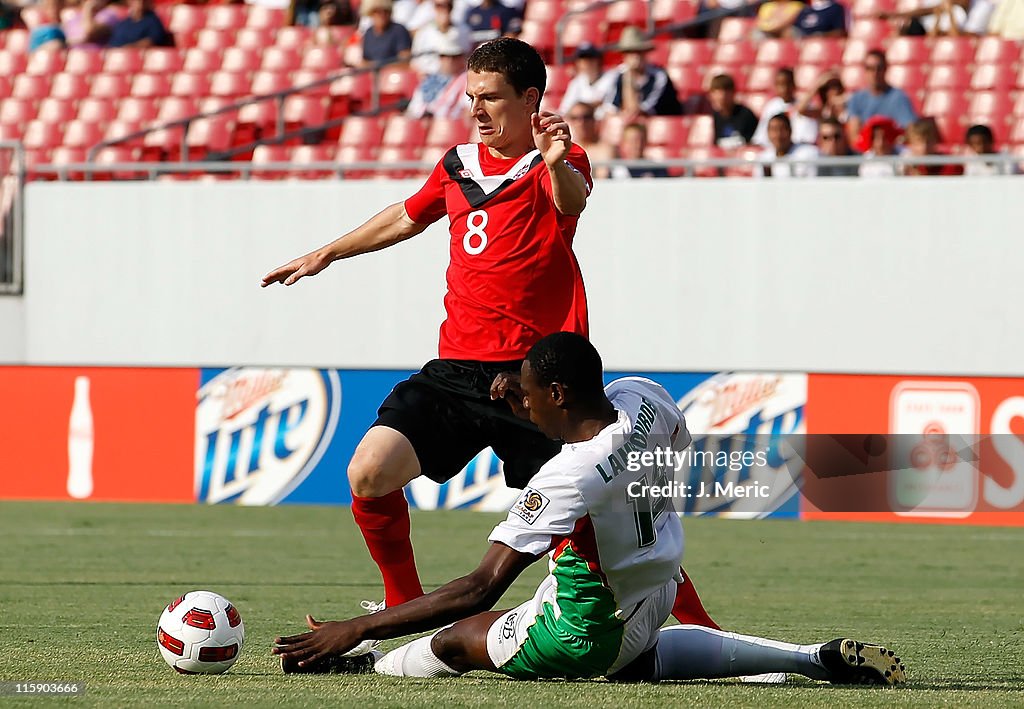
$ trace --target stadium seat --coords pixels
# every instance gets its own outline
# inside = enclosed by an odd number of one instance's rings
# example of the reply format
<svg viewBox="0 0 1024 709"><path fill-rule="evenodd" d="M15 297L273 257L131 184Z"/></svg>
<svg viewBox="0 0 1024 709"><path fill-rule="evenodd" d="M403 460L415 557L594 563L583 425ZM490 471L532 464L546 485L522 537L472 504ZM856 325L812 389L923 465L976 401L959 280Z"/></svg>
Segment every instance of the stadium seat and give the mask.
<svg viewBox="0 0 1024 709"><path fill-rule="evenodd" d="M255 166L288 162L290 158L290 151L288 147L279 145L258 145L254 151L250 162ZM252 179L263 180L281 180L288 177L288 172L281 170L253 170Z"/></svg>
<svg viewBox="0 0 1024 709"><path fill-rule="evenodd" d="M928 61L930 53L929 48L924 38L903 36L893 40L886 51L886 57L889 65L906 64L923 64Z"/></svg>
<svg viewBox="0 0 1024 709"><path fill-rule="evenodd" d="M56 50L37 50L29 55L24 71L31 75L53 75L62 71L65 63L65 52Z"/></svg>
<svg viewBox="0 0 1024 709"><path fill-rule="evenodd" d="M340 51L336 48L332 46L324 47L311 47L302 54L301 65L303 69L326 71L336 71L341 69L343 65Z"/></svg>
<svg viewBox="0 0 1024 709"><path fill-rule="evenodd" d="M851 5L851 9L853 17L858 18L873 18L884 12L892 12L896 10L897 0L854 0Z"/></svg>
<svg viewBox="0 0 1024 709"><path fill-rule="evenodd" d="M112 120L117 116L118 110L115 101L111 99L97 98L86 98L79 103L76 117L80 120L91 123L106 123Z"/></svg>
<svg viewBox="0 0 1024 709"><path fill-rule="evenodd" d="M311 32L310 28L301 26L286 26L278 29L275 34L275 45L279 47L289 47L299 49L305 46L308 42Z"/></svg>
<svg viewBox="0 0 1024 709"><path fill-rule="evenodd" d="M76 118L77 114L81 109L76 109L76 101L69 99L49 97L40 102L35 117L40 120L45 122L59 124L64 124ZM83 104L87 101L108 101L105 99L83 99Z"/></svg>
<svg viewBox="0 0 1024 709"><path fill-rule="evenodd" d="M303 60L297 51L287 48L277 47L271 46L266 48L262 54L262 60L260 68L267 71L282 72L290 72L299 68Z"/></svg>
<svg viewBox="0 0 1024 709"><path fill-rule="evenodd" d="M49 96L56 98L74 100L78 100L88 95L90 91L89 81L85 76L74 74L61 73L55 76L50 87ZM98 79L105 75L101 75L93 80L95 84ZM103 89L103 82L100 82L100 89Z"/></svg>
<svg viewBox="0 0 1024 709"><path fill-rule="evenodd" d="M140 73L133 78L132 82L130 95L135 97L154 98L162 98L170 95L171 88L171 84L170 80L166 74L156 74Z"/></svg>
<svg viewBox="0 0 1024 709"><path fill-rule="evenodd" d="M209 95L232 99L246 95L249 93L250 84L247 75L241 72L223 71L218 71L212 75L210 82Z"/></svg>
<svg viewBox="0 0 1024 709"><path fill-rule="evenodd" d="M571 18L566 24L561 37L565 57L569 58L579 45L587 42L597 45L603 45L603 25L600 13L593 12ZM541 26L547 28L554 44L554 37L555 27L548 25ZM545 57L546 61L551 62L551 58Z"/></svg>
<svg viewBox="0 0 1024 709"><path fill-rule="evenodd" d="M334 145L302 145L293 147L289 154L289 161L297 165L308 165L314 163L333 163L336 150ZM295 169L291 175L300 179L327 179L338 176L333 170L314 170L307 168L303 169Z"/></svg>
<svg viewBox="0 0 1024 709"><path fill-rule="evenodd" d="M749 39L756 25L756 21L752 18L726 17L721 21L718 38L718 43L733 43Z"/></svg>
<svg viewBox="0 0 1024 709"><path fill-rule="evenodd" d="M525 4L523 20L541 23L547 23L553 25L562 17L566 9L562 0L531 0Z"/></svg>
<svg viewBox="0 0 1024 709"><path fill-rule="evenodd" d="M964 129L961 123L959 115L947 114L942 115L928 116L934 121L939 132L940 141L938 142L948 144L957 142L963 137Z"/></svg>
<svg viewBox="0 0 1024 709"><path fill-rule="evenodd" d="M839 38L821 38L812 36L801 40L800 44L799 65L813 65L824 68L830 68L841 64L843 57L844 47L843 40Z"/></svg>
<svg viewBox="0 0 1024 709"><path fill-rule="evenodd" d="M26 54L5 49L0 51L0 75L8 77L12 77L17 76L25 72L28 60Z"/></svg>
<svg viewBox="0 0 1024 709"><path fill-rule="evenodd" d="M50 153L49 162L54 165L61 166L75 164L81 164L87 162L87 148L78 146L70 146L66 144L55 148ZM85 174L82 170L70 171L63 173L63 179L78 180L84 179Z"/></svg>
<svg viewBox="0 0 1024 709"><path fill-rule="evenodd" d="M412 95L419 83L419 79L416 73L411 69L387 68L381 71L379 78L379 97L382 107L398 102L409 99Z"/></svg>
<svg viewBox="0 0 1024 709"><path fill-rule="evenodd" d="M271 29L271 30L282 27L286 24L287 14L283 8L269 7L258 5L249 5L245 26L249 28Z"/></svg>
<svg viewBox="0 0 1024 709"><path fill-rule="evenodd" d="M605 43L613 43L617 41L626 27L631 26L637 27L643 30L646 26L648 17L648 3L643 0L621 0L611 4L606 8L604 20L606 28Z"/></svg>
<svg viewBox="0 0 1024 709"><path fill-rule="evenodd" d="M236 35L234 46L243 49L262 50L274 44L274 30L270 28L245 27L239 30ZM253 6L254 9L261 6Z"/></svg>
<svg viewBox="0 0 1024 709"><path fill-rule="evenodd" d="M783 39L766 39L761 42L757 49L756 62L757 66L766 66L773 69L784 66L791 67L798 63L800 51L797 45L793 40Z"/></svg>
<svg viewBox="0 0 1024 709"><path fill-rule="evenodd" d="M377 117L370 117L350 116L343 125L339 142L339 146L344 147L364 145L379 146L383 135L384 127L382 119Z"/></svg>
<svg viewBox="0 0 1024 709"><path fill-rule="evenodd" d="M10 78L6 75L0 74L0 99L5 99L11 96L12 84Z"/></svg>
<svg viewBox="0 0 1024 709"><path fill-rule="evenodd" d="M698 69L690 66L674 65L670 65L665 69L671 79L681 100L685 100L689 95L703 92L703 73Z"/></svg>
<svg viewBox="0 0 1024 709"><path fill-rule="evenodd" d="M148 73L155 73L170 74L179 71L183 68L184 60L183 53L176 49L170 48L148 48L143 55L143 62L142 71Z"/></svg>
<svg viewBox="0 0 1024 709"><path fill-rule="evenodd" d="M458 119L433 118L425 137L425 145L445 149L458 144L466 143L469 135L469 128L465 120Z"/></svg>
<svg viewBox="0 0 1024 709"><path fill-rule="evenodd" d="M0 141L20 141L24 132L24 126L15 124L7 124L0 122Z"/></svg>
<svg viewBox="0 0 1024 709"><path fill-rule="evenodd" d="M313 96L291 95L284 100L284 113L285 131L291 131L321 125L326 121L327 109L325 99Z"/></svg>
<svg viewBox="0 0 1024 709"><path fill-rule="evenodd" d="M293 87L298 88L326 79L328 72L322 70L300 69L292 74L292 83ZM313 87L303 90L303 95L313 95L325 97L330 95L330 84L325 82Z"/></svg>
<svg viewBox="0 0 1024 709"><path fill-rule="evenodd" d="M1 33L6 39L3 49L16 54L24 55L28 53L29 40L29 31L22 29L8 29Z"/></svg>
<svg viewBox="0 0 1024 709"><path fill-rule="evenodd" d="M247 25L247 7L243 5L210 5L207 10L206 21L205 26L210 29L236 31Z"/></svg>
<svg viewBox="0 0 1024 709"><path fill-rule="evenodd" d="M703 161L724 157L724 152L715 146L699 146L697 147L691 147L682 152L681 157L697 161ZM712 178L719 177L723 174L720 168L708 166L698 166L693 170L693 175L699 178Z"/></svg>
<svg viewBox="0 0 1024 709"><path fill-rule="evenodd" d="M187 96L171 96L162 101L160 105L157 117L157 122L164 123L181 120L197 113L198 111L198 104L197 99Z"/></svg>
<svg viewBox="0 0 1024 709"><path fill-rule="evenodd" d="M138 122L116 119L106 125L104 133L104 140L108 141L121 139L128 135L135 133L142 129L142 125ZM131 147L136 148L142 145L143 137L137 137L119 144L124 147Z"/></svg>
<svg viewBox="0 0 1024 709"><path fill-rule="evenodd" d="M100 74L93 78L89 93L92 97L116 99L130 95L131 89L131 80L128 76L116 74ZM58 80L60 76L74 76L72 75L59 75ZM74 78L80 79L83 77L76 77ZM70 99L74 96L68 96Z"/></svg>
<svg viewBox="0 0 1024 709"><path fill-rule="evenodd" d="M958 65L964 68L974 60L975 50L975 43L972 37L938 37L931 48L930 61L932 65Z"/></svg>
<svg viewBox="0 0 1024 709"><path fill-rule="evenodd" d="M969 115L990 115L1004 117L1011 115L1013 108L1013 102L1009 93L998 91L975 91L972 96L967 111Z"/></svg>
<svg viewBox="0 0 1024 709"><path fill-rule="evenodd" d="M715 134L713 117L709 115L701 115L695 117L689 131L687 142L687 146L691 148L698 147L713 146L715 143Z"/></svg>
<svg viewBox="0 0 1024 709"><path fill-rule="evenodd" d="M377 161L385 165L403 162L415 162L419 160L419 149L411 146L384 146L379 149L377 156ZM417 176L420 171L415 168L401 168L399 169L381 169L376 172L376 177L386 179L407 179Z"/></svg>
<svg viewBox="0 0 1024 709"><path fill-rule="evenodd" d="M752 93L749 91L741 97L741 102L745 105L756 115L760 116L767 102L774 96L774 92L760 92Z"/></svg>
<svg viewBox="0 0 1024 709"><path fill-rule="evenodd" d="M51 78L47 76L38 76L26 74L15 75L10 94L10 97L36 100L40 100L50 95Z"/></svg>
<svg viewBox="0 0 1024 709"><path fill-rule="evenodd" d="M718 44L712 57L712 63L730 66L734 70L747 67L754 63L757 54L757 50L753 43L748 41L736 41L727 43L723 42Z"/></svg>
<svg viewBox="0 0 1024 709"><path fill-rule="evenodd" d="M104 59L103 72L110 74L134 74L142 71L143 61L143 51L135 48L112 48L105 51Z"/></svg>
<svg viewBox="0 0 1024 709"><path fill-rule="evenodd" d="M964 64L951 63L953 64L940 64L932 66L927 78L926 87L929 91L941 89L953 89L964 90L971 82L971 73Z"/></svg>
<svg viewBox="0 0 1024 709"><path fill-rule="evenodd" d="M1024 92L1019 92L1013 104L1012 114L1016 116L1018 120L1024 118Z"/></svg>
<svg viewBox="0 0 1024 709"><path fill-rule="evenodd" d="M99 124L87 122L79 119L75 119L66 124L63 135L63 145L75 148L89 148L102 140L103 129Z"/></svg>
<svg viewBox="0 0 1024 709"><path fill-rule="evenodd" d="M747 78L747 83L746 87L748 92L760 92L773 91L775 78L778 68L769 64L760 64L753 67Z"/></svg>
<svg viewBox="0 0 1024 709"><path fill-rule="evenodd" d="M89 77L99 73L103 70L104 58L102 54L93 50L72 48L68 50L66 61L64 67L64 72L72 74L76 74Z"/></svg>
<svg viewBox="0 0 1024 709"><path fill-rule="evenodd" d="M342 146L337 149L335 163L340 166L358 162L371 162L377 159L379 148L375 146ZM342 169L342 179L364 179L376 176L375 170L360 169Z"/></svg>
<svg viewBox="0 0 1024 709"><path fill-rule="evenodd" d="M261 60L260 52L254 49L250 49L237 47L230 47L225 50L220 63L220 70L225 71L239 73L246 73L250 74L259 68Z"/></svg>
<svg viewBox="0 0 1024 709"><path fill-rule="evenodd" d="M210 82L206 73L185 71L181 71L174 75L171 85L171 95L174 96L195 98L208 95L209 94Z"/></svg>
<svg viewBox="0 0 1024 709"><path fill-rule="evenodd" d="M982 90L1007 91L1013 89L1017 84L1017 77L1012 64L981 64L976 66L971 78L970 88L974 90Z"/></svg>
<svg viewBox="0 0 1024 709"><path fill-rule="evenodd" d="M693 19L697 12L697 3L693 0L653 0L652 7L652 15L656 26L660 27L683 22Z"/></svg>
<svg viewBox="0 0 1024 709"><path fill-rule="evenodd" d="M17 126L21 131L32 120L36 118L37 112L36 102L30 99L12 98L0 102L0 124L11 126Z"/></svg>
<svg viewBox="0 0 1024 709"><path fill-rule="evenodd" d="M259 138L276 134L277 108L275 101L262 101L255 103L247 104L239 110L232 141L236 145L242 145L254 142Z"/></svg>
<svg viewBox="0 0 1024 709"><path fill-rule="evenodd" d="M1009 142L1013 144L1024 144L1024 120L1016 119L1018 120L1013 121L1008 138Z"/></svg>
<svg viewBox="0 0 1024 709"><path fill-rule="evenodd" d="M714 52L714 43L707 40L698 40L683 39L671 41L668 62L668 66L682 66L694 69L700 69L711 63L711 59Z"/></svg>
<svg viewBox="0 0 1024 709"><path fill-rule="evenodd" d="M852 39L865 42L872 48L878 47L882 46L884 41L889 38L892 33L891 25L888 21L875 19L866 19L857 19L852 22L849 30L848 41Z"/></svg>
<svg viewBox="0 0 1024 709"><path fill-rule="evenodd" d="M116 119L138 123L149 123L155 121L157 117L159 109L157 103L153 99L135 96L132 96L122 99L117 109Z"/></svg>
<svg viewBox="0 0 1024 709"><path fill-rule="evenodd" d="M181 70L185 72L198 73L211 73L220 69L222 58L222 52L218 51L193 47L186 51L183 64Z"/></svg>
<svg viewBox="0 0 1024 709"><path fill-rule="evenodd" d="M566 64L561 66L551 65L547 66L547 84L545 94L564 94L567 87L574 75L574 71L570 65Z"/></svg>
<svg viewBox="0 0 1024 709"><path fill-rule="evenodd" d="M1020 47L1016 42L993 36L987 36L979 39L974 59L977 64L1013 64L1017 62L1021 53Z"/></svg>
<svg viewBox="0 0 1024 709"><path fill-rule="evenodd" d="M648 144L652 146L667 146L672 148L679 149L686 145L689 131L689 126L692 121L691 117L665 116L652 116L647 123L647 136Z"/></svg>
<svg viewBox="0 0 1024 709"><path fill-rule="evenodd" d="M342 116L369 107L372 89L372 75L368 73L345 75L330 83L329 92L332 98L330 113L332 118Z"/></svg>
<svg viewBox="0 0 1024 709"><path fill-rule="evenodd" d="M221 30L208 28L204 28L198 32L196 36L195 47L211 51L222 52L229 47L233 46L234 42L234 32L229 30Z"/></svg>
<svg viewBox="0 0 1024 709"><path fill-rule="evenodd" d="M928 92L922 108L922 114L929 116L949 115L954 116L962 116L968 108L968 102L961 90L936 90Z"/></svg>
<svg viewBox="0 0 1024 709"><path fill-rule="evenodd" d="M552 62L554 58L554 51L556 44L556 35L555 24L537 20L527 19L522 21L522 27L519 38L536 48L546 62ZM569 35L569 39L577 44L581 41ZM571 52L565 52L565 58L571 57Z"/></svg>
<svg viewBox="0 0 1024 709"><path fill-rule="evenodd" d="M140 153L140 160L144 162L179 161L181 157L182 140L186 130L181 127L152 131L144 136Z"/></svg>
<svg viewBox="0 0 1024 709"><path fill-rule="evenodd" d="M26 149L52 149L62 143L62 134L61 125L36 119L29 122L26 126L22 137L22 141Z"/></svg>
<svg viewBox="0 0 1024 709"><path fill-rule="evenodd" d="M118 146L109 146L100 149L96 154L93 164L100 165L111 165L133 163L139 161L139 152L137 148ZM111 172L95 171L91 177L95 180L106 180L115 179L119 180L134 179L145 174L135 171L116 170Z"/></svg>
<svg viewBox="0 0 1024 709"><path fill-rule="evenodd" d="M382 146L410 146L419 147L425 145L430 122L401 115L392 115L387 121L382 138Z"/></svg>
<svg viewBox="0 0 1024 709"><path fill-rule="evenodd" d="M860 64L844 66L840 71L840 78L844 87L847 92L859 90L867 85L866 74L864 67Z"/></svg>
<svg viewBox="0 0 1024 709"><path fill-rule="evenodd" d="M212 153L218 153L228 150L231 146L231 126L229 121L219 118L197 119L189 125L186 140L189 151L188 159L193 160L204 159Z"/></svg>
<svg viewBox="0 0 1024 709"><path fill-rule="evenodd" d="M825 69L824 67L818 65L808 64L804 64L796 67L794 71L794 80L797 88L802 91L807 91L813 88ZM847 86L844 81L844 86Z"/></svg>
<svg viewBox="0 0 1024 709"><path fill-rule="evenodd" d="M262 70L254 73L250 90L252 95L263 95L275 93L292 88L292 84L287 73Z"/></svg>
<svg viewBox="0 0 1024 709"><path fill-rule="evenodd" d="M886 77L888 82L892 85L905 91L912 99L923 91L925 84L925 76L923 71L919 65L903 64L905 65L895 65L889 68Z"/></svg>

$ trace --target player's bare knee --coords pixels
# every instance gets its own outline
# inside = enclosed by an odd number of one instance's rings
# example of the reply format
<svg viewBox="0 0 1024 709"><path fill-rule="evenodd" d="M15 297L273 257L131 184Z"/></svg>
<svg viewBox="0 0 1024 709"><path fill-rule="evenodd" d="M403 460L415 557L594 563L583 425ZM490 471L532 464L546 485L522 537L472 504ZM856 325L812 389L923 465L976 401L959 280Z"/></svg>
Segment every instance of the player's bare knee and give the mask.
<svg viewBox="0 0 1024 709"><path fill-rule="evenodd" d="M348 467L348 478L353 494L360 497L381 497L397 489L386 480L385 457L377 447L360 444L354 453Z"/></svg>
<svg viewBox="0 0 1024 709"><path fill-rule="evenodd" d="M447 628L435 634L431 641L431 649L435 656L455 671L466 672L476 669L470 660L470 654L460 634L452 628Z"/></svg>

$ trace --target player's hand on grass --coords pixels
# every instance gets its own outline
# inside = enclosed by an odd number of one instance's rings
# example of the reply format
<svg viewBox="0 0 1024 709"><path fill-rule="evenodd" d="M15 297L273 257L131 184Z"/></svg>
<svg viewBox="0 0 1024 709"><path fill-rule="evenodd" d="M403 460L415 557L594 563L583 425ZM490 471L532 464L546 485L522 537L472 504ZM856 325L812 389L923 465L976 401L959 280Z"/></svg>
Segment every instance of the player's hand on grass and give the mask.
<svg viewBox="0 0 1024 709"><path fill-rule="evenodd" d="M506 399L515 416L529 420L529 413L524 403L525 394L520 384L520 374L512 372L499 373L491 385L490 394L492 400Z"/></svg>
<svg viewBox="0 0 1024 709"><path fill-rule="evenodd" d="M317 250L296 259L270 272L261 279L261 287L266 287L274 283L282 283L286 286L290 286L303 277L316 275L331 263L331 257L320 250Z"/></svg>
<svg viewBox="0 0 1024 709"><path fill-rule="evenodd" d="M272 650L273 654L280 655L287 659L297 661L300 666L305 666L327 657L344 653L352 649L363 640L355 622L351 621L317 621L310 615L306 615L306 622L310 632L292 636L275 638L275 645Z"/></svg>
<svg viewBox="0 0 1024 709"><path fill-rule="evenodd" d="M548 166L553 166L564 160L568 154L571 144L571 138L568 125L563 117L548 111L542 111L531 115L534 142Z"/></svg>

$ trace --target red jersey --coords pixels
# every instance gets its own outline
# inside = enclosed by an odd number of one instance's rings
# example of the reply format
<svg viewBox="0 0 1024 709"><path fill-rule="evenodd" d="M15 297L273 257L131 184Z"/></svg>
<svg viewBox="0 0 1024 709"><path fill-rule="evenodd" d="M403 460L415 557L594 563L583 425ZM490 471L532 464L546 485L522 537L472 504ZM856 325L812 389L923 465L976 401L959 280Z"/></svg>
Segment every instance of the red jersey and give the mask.
<svg viewBox="0 0 1024 709"><path fill-rule="evenodd" d="M505 159L492 156L483 144L464 144L451 148L433 170L423 187L404 203L408 216L419 224L431 224L447 214L450 219L450 264L447 271L446 318L440 327L439 358L496 361L521 359L535 342L547 334L565 330L588 336L587 304L582 275L571 246L579 217L560 214L554 204L550 176L540 153L535 149L519 158ZM573 143L565 163L584 177L589 192L592 187L589 159L583 149Z"/></svg>

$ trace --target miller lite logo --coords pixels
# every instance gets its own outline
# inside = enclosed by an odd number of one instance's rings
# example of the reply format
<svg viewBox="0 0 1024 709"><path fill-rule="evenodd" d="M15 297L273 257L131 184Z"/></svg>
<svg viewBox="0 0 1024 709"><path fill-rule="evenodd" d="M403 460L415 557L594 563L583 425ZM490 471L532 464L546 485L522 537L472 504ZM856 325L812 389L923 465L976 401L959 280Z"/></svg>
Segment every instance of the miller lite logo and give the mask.
<svg viewBox="0 0 1024 709"><path fill-rule="evenodd" d="M340 414L341 386L337 371L305 369L232 368L215 374L200 387L196 412L195 481L197 500L210 503L230 502L247 505L273 505L281 501L305 479L322 458L336 430Z"/></svg>

